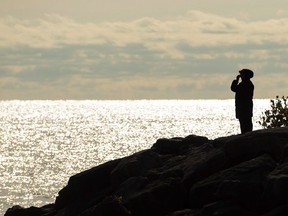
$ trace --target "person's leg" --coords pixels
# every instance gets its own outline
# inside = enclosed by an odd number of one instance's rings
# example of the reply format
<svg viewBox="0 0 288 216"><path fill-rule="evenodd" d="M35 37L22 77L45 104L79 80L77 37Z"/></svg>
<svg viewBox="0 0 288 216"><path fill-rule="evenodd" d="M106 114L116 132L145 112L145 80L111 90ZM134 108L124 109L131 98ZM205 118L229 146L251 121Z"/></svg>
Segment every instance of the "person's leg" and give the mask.
<svg viewBox="0 0 288 216"><path fill-rule="evenodd" d="M253 127L252 118L250 117L246 118L241 118L239 119L241 131L242 135L243 134L247 132L249 132L253 130Z"/></svg>
<svg viewBox="0 0 288 216"><path fill-rule="evenodd" d="M245 132L245 122L243 118L239 118L240 125L241 133L244 134Z"/></svg>
<svg viewBox="0 0 288 216"><path fill-rule="evenodd" d="M249 132L253 130L253 128L252 117L248 117L250 118L247 118L247 132Z"/></svg>

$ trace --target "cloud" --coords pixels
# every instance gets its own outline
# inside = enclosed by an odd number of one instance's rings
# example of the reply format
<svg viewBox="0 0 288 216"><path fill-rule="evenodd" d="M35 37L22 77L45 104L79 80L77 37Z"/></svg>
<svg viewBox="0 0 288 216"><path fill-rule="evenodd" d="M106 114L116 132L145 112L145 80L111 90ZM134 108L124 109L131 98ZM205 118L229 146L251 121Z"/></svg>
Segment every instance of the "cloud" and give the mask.
<svg viewBox="0 0 288 216"><path fill-rule="evenodd" d="M288 19L284 18L253 21L230 18L198 11L191 11L185 15L168 19L158 19L151 17L145 17L133 21L121 22L104 22L100 23L82 22L58 15L46 15L45 19L23 20L12 17L0 17L0 68L2 99L6 95L23 97L27 95L33 98L49 97L54 98L108 98L112 99L121 98L187 98L232 97L227 91L231 80L240 68L252 68L259 77L263 77L263 83L270 82L273 94L278 89L277 85L285 86L279 77L267 78L268 74L273 73L279 76L287 73L288 31ZM259 96L268 94L262 92ZM23 89L17 93L16 89Z"/></svg>
<svg viewBox="0 0 288 216"><path fill-rule="evenodd" d="M1 92L1 98L4 99L8 98L37 99L43 99L44 95L46 99L130 99L169 99L212 98L220 93L225 92L226 96L230 96L229 85L230 83L229 76L206 75L196 74L192 74L184 79L178 76L137 76L124 77L116 79L106 78L91 79L90 77L85 77L78 75L74 75L68 78L63 77L57 80L49 82L45 82L40 85L30 80L24 82L16 78L8 77L1 80L0 87L5 90Z"/></svg>
<svg viewBox="0 0 288 216"><path fill-rule="evenodd" d="M288 19L256 21L251 22L228 18L216 15L204 13L199 11L191 11L184 16L176 18L172 20L161 20L147 17L133 21L127 22L88 23L81 23L71 19L57 15L46 15L46 19L30 20L21 20L11 17L2 18L0 21L1 39L0 47L23 46L48 48L55 47L59 47L67 45L84 44L88 45L103 44L112 44L118 46L125 46L132 43L141 43L151 50L159 50L163 52L170 52L171 56L176 52L175 45L181 42L189 44L194 47L203 46L227 46L251 43L262 44L268 42L287 44L288 40L286 36L288 32Z"/></svg>

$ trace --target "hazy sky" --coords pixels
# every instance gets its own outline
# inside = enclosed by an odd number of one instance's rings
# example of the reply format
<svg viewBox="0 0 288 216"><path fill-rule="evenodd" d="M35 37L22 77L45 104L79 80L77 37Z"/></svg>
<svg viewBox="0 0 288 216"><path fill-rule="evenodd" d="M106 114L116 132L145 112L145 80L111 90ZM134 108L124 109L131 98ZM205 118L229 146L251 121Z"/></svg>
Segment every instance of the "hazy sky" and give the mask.
<svg viewBox="0 0 288 216"><path fill-rule="evenodd" d="M0 0L0 99L189 99L206 98L211 99L233 98L234 94L230 90L230 84L241 68L251 68L254 72L255 98L273 98L277 95L288 95L288 0L275 0L271 1L255 0L107 0L24 0Z"/></svg>

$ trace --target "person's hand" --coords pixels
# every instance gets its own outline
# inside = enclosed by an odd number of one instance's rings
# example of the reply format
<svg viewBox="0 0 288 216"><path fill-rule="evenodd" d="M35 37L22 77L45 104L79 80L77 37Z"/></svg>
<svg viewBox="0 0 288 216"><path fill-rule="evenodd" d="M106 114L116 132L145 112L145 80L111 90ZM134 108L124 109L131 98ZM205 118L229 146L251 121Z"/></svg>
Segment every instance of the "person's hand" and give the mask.
<svg viewBox="0 0 288 216"><path fill-rule="evenodd" d="M241 75L237 75L236 79L237 81L238 82L241 77Z"/></svg>

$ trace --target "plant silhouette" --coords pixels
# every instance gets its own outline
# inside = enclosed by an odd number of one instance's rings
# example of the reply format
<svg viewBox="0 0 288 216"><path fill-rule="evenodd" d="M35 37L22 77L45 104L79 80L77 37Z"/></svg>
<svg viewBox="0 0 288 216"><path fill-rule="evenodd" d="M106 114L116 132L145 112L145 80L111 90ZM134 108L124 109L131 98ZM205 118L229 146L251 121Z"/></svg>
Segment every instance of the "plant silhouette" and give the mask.
<svg viewBox="0 0 288 216"><path fill-rule="evenodd" d="M270 128L283 127L288 126L288 103L287 105L288 96L286 97L282 96L282 98L281 98L278 96L276 96L276 99L272 100L270 100L270 104L271 108L272 109L264 111L260 121L257 122L264 128Z"/></svg>

